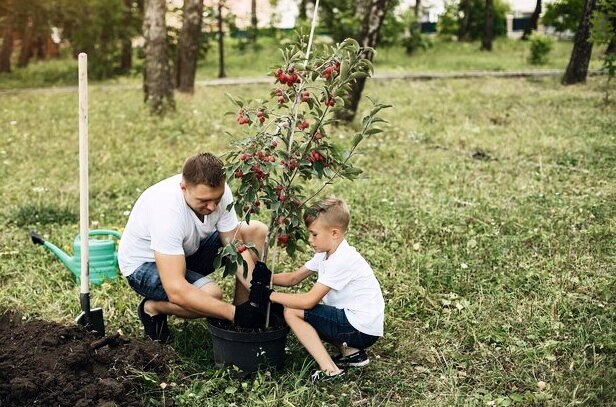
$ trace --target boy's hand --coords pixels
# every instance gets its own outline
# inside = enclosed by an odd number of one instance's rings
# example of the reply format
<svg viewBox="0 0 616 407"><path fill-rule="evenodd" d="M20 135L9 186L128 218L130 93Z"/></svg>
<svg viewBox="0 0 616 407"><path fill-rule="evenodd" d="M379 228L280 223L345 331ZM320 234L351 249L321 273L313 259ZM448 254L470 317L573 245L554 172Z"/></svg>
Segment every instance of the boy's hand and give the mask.
<svg viewBox="0 0 616 407"><path fill-rule="evenodd" d="M272 277L272 273L269 269L266 264L260 261L257 261L254 268L251 281L250 280L251 285L258 283L269 286Z"/></svg>
<svg viewBox="0 0 616 407"><path fill-rule="evenodd" d="M254 329L259 328L264 326L265 322L265 315L256 308L251 305L249 301L238 305L237 305L235 309L234 322L235 325L243 328Z"/></svg>
<svg viewBox="0 0 616 407"><path fill-rule="evenodd" d="M265 307L270 300L270 296L273 291L266 285L259 283L253 283L250 290L249 297L249 303L255 307Z"/></svg>

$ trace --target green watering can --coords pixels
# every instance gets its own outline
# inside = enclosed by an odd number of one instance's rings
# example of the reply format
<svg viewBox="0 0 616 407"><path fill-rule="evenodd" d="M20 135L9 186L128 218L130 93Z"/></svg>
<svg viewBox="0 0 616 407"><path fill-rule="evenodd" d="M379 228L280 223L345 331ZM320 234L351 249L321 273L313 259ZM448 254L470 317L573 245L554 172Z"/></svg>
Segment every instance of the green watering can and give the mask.
<svg viewBox="0 0 616 407"><path fill-rule="evenodd" d="M117 272L118 266L116 246L116 241L112 239L89 239L89 274L90 284L99 285L105 281L117 278L118 274ZM78 234L73 243L73 248L74 254L72 257L53 244L44 240L42 236L31 230L30 236L34 244L43 245L59 258L62 263L69 269L79 284L81 273L81 238ZM99 229L89 231L89 237L96 236L110 236L119 240L122 236L118 231Z"/></svg>

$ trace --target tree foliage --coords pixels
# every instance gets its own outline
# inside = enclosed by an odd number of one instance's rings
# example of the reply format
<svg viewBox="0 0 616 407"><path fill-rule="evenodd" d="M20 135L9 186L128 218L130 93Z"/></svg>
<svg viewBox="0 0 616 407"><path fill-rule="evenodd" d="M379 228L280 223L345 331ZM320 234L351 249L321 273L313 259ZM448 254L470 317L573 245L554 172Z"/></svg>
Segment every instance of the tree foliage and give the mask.
<svg viewBox="0 0 616 407"><path fill-rule="evenodd" d="M545 13L542 18L544 25L553 27L558 32L567 32L565 31L575 32L583 13L585 2L585 0L559 0L555 2L547 4Z"/></svg>
<svg viewBox="0 0 616 407"><path fill-rule="evenodd" d="M463 3L459 1L451 1L446 4L444 13L439 18L437 25L437 30L440 35L449 36L456 36L459 34L461 21L464 17ZM468 0L470 12L468 18L468 25L465 39L472 40L477 40L483 38L485 23L485 9L486 4L485 0ZM508 4L503 0L494 0L493 6L494 24L494 37L506 36L506 14L510 9Z"/></svg>
<svg viewBox="0 0 616 407"><path fill-rule="evenodd" d="M278 246L293 256L306 240L302 215L307 205L325 187L340 178L355 179L362 171L353 164L352 160L357 147L364 139L373 137L382 131L378 126L383 120L378 117L379 111L387 106L374 102L371 111L364 117L349 146L345 149L329 132L334 121L333 112L344 107L344 98L349 92L355 79L368 77L372 71L372 62L360 56L360 47L356 40L347 39L335 46L323 45L314 49L308 61L305 61L306 37L301 38L282 49L283 61L274 73L276 84L267 98L246 101L229 96L237 108L236 120L246 137L224 156L227 174L234 189L234 208L242 219L248 221L256 214L266 212L270 218L268 247ZM232 242L221 250L216 265L225 267L225 275L233 274L241 257L236 254L246 249L237 242ZM320 182L322 187L313 193L308 192L305 186L311 179Z"/></svg>

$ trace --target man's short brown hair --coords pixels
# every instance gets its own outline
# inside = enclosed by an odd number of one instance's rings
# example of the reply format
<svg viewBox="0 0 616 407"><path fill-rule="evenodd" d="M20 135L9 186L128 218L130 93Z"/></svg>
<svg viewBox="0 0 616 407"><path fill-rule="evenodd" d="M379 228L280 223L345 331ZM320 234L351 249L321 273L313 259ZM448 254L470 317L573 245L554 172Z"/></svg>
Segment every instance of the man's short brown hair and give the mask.
<svg viewBox="0 0 616 407"><path fill-rule="evenodd" d="M303 216L306 227L308 227L318 218L328 227L336 227L341 229L343 233L347 231L350 220L350 212L345 202L341 199L332 196L321 200L315 203L309 208L306 211Z"/></svg>
<svg viewBox="0 0 616 407"><path fill-rule="evenodd" d="M226 177L222 161L217 157L210 153L200 153L187 159L184 164L182 172L183 178L186 183L193 186L202 184L211 187L218 187L224 184L226 180Z"/></svg>

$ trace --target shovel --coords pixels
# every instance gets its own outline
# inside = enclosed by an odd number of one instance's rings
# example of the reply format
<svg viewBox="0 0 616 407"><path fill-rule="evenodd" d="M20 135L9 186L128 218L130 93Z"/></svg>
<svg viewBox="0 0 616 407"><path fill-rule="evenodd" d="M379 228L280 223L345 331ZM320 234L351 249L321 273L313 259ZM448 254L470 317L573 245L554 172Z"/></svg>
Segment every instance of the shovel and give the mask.
<svg viewBox="0 0 616 407"><path fill-rule="evenodd" d="M90 304L89 281L89 247L88 240L89 232L88 228L89 224L88 199L88 94L87 71L87 54L81 52L78 57L79 89L79 145L80 189L80 234L82 237L82 242L87 242L81 246L81 266L80 297L81 313L75 320L77 324L84 326L89 331L94 331L103 337L105 333L103 313L101 308L91 309Z"/></svg>

